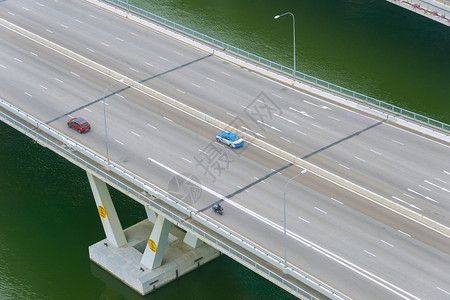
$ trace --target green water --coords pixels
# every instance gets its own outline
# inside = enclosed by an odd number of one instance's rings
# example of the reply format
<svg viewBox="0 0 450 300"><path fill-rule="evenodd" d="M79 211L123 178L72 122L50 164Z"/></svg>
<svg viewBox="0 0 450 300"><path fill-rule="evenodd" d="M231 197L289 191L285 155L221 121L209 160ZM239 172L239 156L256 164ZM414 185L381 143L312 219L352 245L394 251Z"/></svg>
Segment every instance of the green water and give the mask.
<svg viewBox="0 0 450 300"><path fill-rule="evenodd" d="M409 12L384 1L338 0L256 1L234 0L218 1L194 0L184 1L140 0L138 4L157 14L223 41L287 66L293 66L292 42L292 22L289 15L274 21L274 15L290 10L296 17L297 69L306 73L445 122L450 124L450 28ZM88 246L102 239L104 235L85 173L60 157L0 122L0 299L135 299L142 298L90 262L88 256ZM196 271L149 295L148 299L172 299L182 297L186 299L291 299L290 295L227 257L223 256ZM112 195L124 227L128 226L145 217L145 212L135 202L112 190ZM218 291L212 285L220 285Z"/></svg>

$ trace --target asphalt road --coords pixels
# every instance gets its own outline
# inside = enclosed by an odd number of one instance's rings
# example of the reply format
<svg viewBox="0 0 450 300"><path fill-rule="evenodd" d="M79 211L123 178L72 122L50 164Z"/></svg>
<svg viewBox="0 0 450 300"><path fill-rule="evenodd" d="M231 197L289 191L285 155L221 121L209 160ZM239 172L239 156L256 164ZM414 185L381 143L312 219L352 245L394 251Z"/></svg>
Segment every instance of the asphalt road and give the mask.
<svg viewBox="0 0 450 300"><path fill-rule="evenodd" d="M449 222L450 165L448 144L439 143L393 126L383 120L337 106L279 84L150 30L79 1L18 1L0 2L0 17L106 66L167 95L228 123L241 126L257 137L383 196L408 207L448 226ZM218 129L118 82L108 90L106 100L110 159L183 199L187 203L283 258L283 189L288 180L302 170L249 143L237 152L213 141ZM308 171L290 183L286 193L288 234L287 255L289 263L306 271L349 296L359 299L391 299L398 298L447 299L450 295L450 243L448 238L373 203ZM59 130L106 156L102 95L106 87L114 83L113 79L0 26L0 96ZM81 135L67 128L65 123L70 116L82 116L90 121L93 129L89 133ZM178 173L184 174L204 187L200 195L188 190L174 190ZM219 218L211 213L210 206L220 200L225 195L225 215Z"/></svg>

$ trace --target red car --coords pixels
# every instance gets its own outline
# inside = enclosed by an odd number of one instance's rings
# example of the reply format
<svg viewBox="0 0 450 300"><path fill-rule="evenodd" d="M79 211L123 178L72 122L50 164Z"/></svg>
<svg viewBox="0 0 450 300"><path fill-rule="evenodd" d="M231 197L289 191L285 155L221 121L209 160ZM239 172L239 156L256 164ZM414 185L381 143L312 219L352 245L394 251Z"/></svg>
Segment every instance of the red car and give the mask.
<svg viewBox="0 0 450 300"><path fill-rule="evenodd" d="M68 127L70 127L76 130L80 133L83 133L89 131L91 128L90 124L85 120L82 118L76 117L78 118L73 118L69 119L67 123Z"/></svg>

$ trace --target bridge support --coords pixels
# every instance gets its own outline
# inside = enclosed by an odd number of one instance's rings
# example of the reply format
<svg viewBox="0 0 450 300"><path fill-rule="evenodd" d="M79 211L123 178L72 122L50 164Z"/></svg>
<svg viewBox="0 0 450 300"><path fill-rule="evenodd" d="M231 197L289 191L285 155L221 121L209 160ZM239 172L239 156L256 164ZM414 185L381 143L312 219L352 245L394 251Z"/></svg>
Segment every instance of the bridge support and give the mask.
<svg viewBox="0 0 450 300"><path fill-rule="evenodd" d="M219 251L204 243L191 233L187 233L174 225L161 214L157 214L146 205L145 208L147 215L146 219L130 227L123 230L105 183L94 176L88 173L89 180L107 238L89 247L89 256L91 260L136 291L141 295L145 295L210 261L220 255Z"/></svg>

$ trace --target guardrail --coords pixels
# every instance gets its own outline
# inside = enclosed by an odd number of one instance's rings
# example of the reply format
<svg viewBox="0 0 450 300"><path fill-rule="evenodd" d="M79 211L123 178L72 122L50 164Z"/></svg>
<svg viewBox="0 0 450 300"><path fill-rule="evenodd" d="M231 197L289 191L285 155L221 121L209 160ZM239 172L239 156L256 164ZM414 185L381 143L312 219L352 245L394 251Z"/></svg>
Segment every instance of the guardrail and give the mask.
<svg viewBox="0 0 450 300"><path fill-rule="evenodd" d="M128 1L116 0L98 0L100 1L113 4L124 9L129 13L133 13L164 25L179 32L195 38L218 48L216 49L233 53L244 59L255 62L260 65L266 66L271 70L276 72L280 75L286 76L286 75L294 77L294 70L290 68L253 54L191 29L171 21L128 3ZM387 111L396 116L402 116L409 120L414 120L420 126L428 127L432 130L438 130L447 136L450 135L450 125L427 117L388 103L348 89L339 86L295 70L295 78L303 80L313 84L317 87L321 87L328 91L336 92L343 96L348 101L367 104L371 107L379 107L383 112Z"/></svg>
<svg viewBox="0 0 450 300"><path fill-rule="evenodd" d="M266 276L280 285L307 299L318 299L306 291L275 273L223 242L193 224L186 222L184 218L165 208L133 188L93 165L87 161L22 123L0 111L0 120L6 123L80 167L102 179L144 205L148 205L168 218L174 223L181 227L194 233L207 243L217 248L222 252L251 268L256 272ZM233 238L237 244L273 265L277 265L280 269L284 269L284 261L257 245L237 234L228 230L213 220L194 211L164 191L115 164L111 164L109 169L125 180L140 186L146 191L150 192L153 197L164 200L168 204L183 213L188 215L201 224L209 228L223 231L227 234L227 238ZM100 155L71 139L25 112L15 107L0 97L0 106L61 142L67 146L106 166L107 160ZM298 269L289 266L287 270L296 278L317 290L334 299L348 299L345 296L323 284L319 281Z"/></svg>

